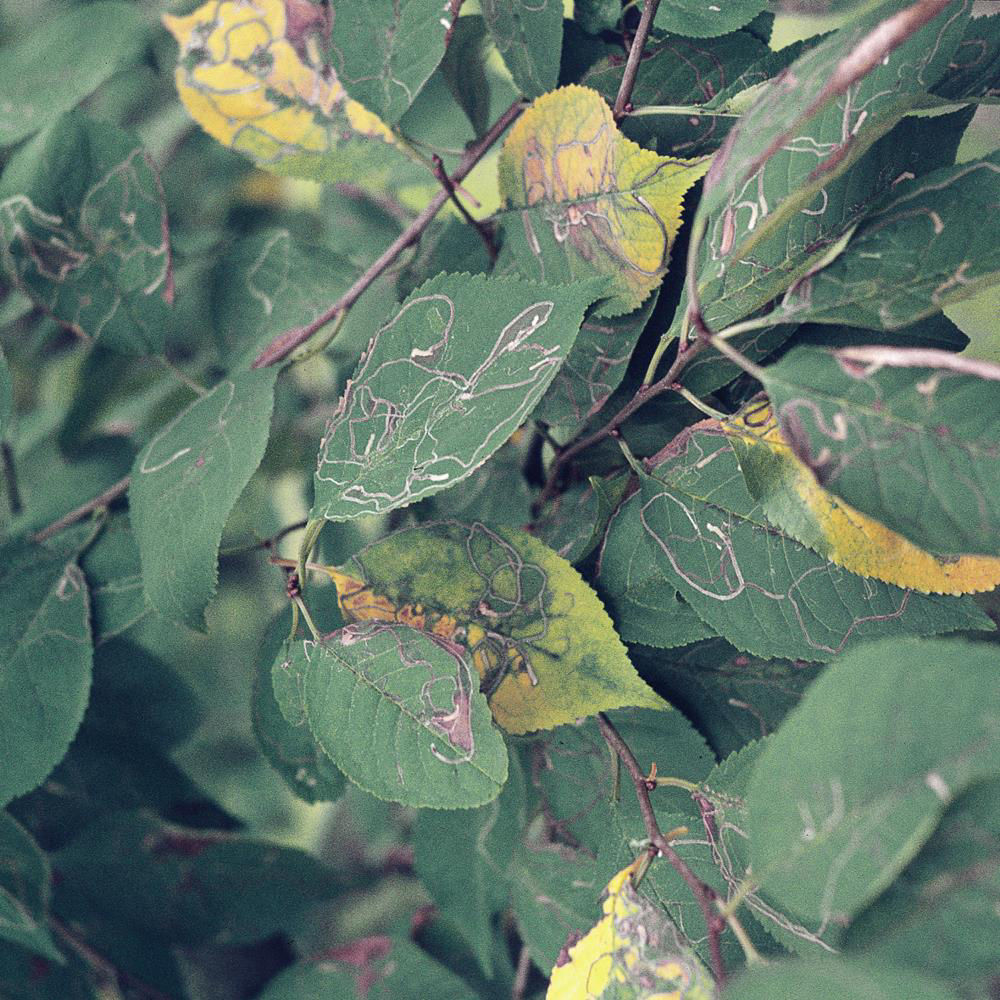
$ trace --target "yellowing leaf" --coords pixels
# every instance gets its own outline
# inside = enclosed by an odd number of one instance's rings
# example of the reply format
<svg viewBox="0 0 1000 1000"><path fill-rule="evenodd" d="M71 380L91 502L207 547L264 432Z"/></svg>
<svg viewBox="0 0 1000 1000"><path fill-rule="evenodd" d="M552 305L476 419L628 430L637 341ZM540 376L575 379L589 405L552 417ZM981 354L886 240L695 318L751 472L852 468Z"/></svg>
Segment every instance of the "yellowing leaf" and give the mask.
<svg viewBox="0 0 1000 1000"><path fill-rule="evenodd" d="M940 557L925 551L881 523L866 516L822 488L808 467L798 460L783 437L768 402L752 404L723 425L736 450L751 493L762 502L768 519L806 546L853 573L923 592L954 595L991 590L1000 583L1000 558L971 555Z"/></svg>
<svg viewBox="0 0 1000 1000"><path fill-rule="evenodd" d="M604 916L569 952L569 961L552 969L546 1000L595 1000L614 997L620 1000L710 1000L717 995L710 975L691 950L683 945L677 929L665 912L638 894L631 881L638 862L634 862L612 878L607 887L602 909Z"/></svg>
<svg viewBox="0 0 1000 1000"><path fill-rule="evenodd" d="M180 57L175 73L176 87L187 110L211 136L274 172L333 182L357 175L361 162L378 163L399 152L393 133L383 121L350 98L330 68L319 63L317 38L322 34L321 8L297 3L294 25L286 14L286 0L210 0L187 17L164 16L163 21L180 46Z"/></svg>
<svg viewBox="0 0 1000 1000"><path fill-rule="evenodd" d="M499 163L500 190L508 205L521 211L508 213L504 226L510 248L520 269L528 276L543 281L568 281L599 274L613 275L615 296L601 309L605 316L624 314L640 305L661 280L668 267L670 247L680 227L684 193L707 171L708 160L686 160L660 156L625 138L617 129L610 108L596 91L575 85L561 88L539 98L518 120L504 144Z"/></svg>
<svg viewBox="0 0 1000 1000"><path fill-rule="evenodd" d="M338 589L341 610L347 622L398 622L466 647L497 724L515 734L556 727L599 711L628 706L662 709L670 707L638 676L598 597L567 562L526 533L448 520L402 529L365 548L341 568L328 570Z"/></svg>

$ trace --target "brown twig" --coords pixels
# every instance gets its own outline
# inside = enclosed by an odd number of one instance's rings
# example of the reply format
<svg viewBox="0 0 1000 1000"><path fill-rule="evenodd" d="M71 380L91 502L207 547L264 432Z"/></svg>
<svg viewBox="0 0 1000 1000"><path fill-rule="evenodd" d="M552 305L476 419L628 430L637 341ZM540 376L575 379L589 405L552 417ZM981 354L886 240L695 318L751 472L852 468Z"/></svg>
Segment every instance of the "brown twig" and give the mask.
<svg viewBox="0 0 1000 1000"><path fill-rule="evenodd" d="M526 992L531 969L531 957L527 946L522 945L519 955L511 993L512 1000L523 1000Z"/></svg>
<svg viewBox="0 0 1000 1000"><path fill-rule="evenodd" d="M631 98L643 52L656 11L661 0L647 0L635 34L632 40L622 80L616 98L613 109L614 119L618 121L625 117L630 109Z"/></svg>
<svg viewBox="0 0 1000 1000"><path fill-rule="evenodd" d="M98 496L81 505L34 534L31 539L37 543L43 542L102 507L106 507L126 492L131 482L131 476L125 476Z"/></svg>
<svg viewBox="0 0 1000 1000"><path fill-rule="evenodd" d="M399 236L341 297L310 323L287 330L275 337L254 360L251 367L255 369L266 367L281 361L339 314L350 308L360 297L384 272L406 248L417 242L427 227L450 197L449 190L442 188ZM464 179L508 128L520 115L526 106L525 101L517 100L509 107L480 139L468 148L450 178L452 188Z"/></svg>
<svg viewBox="0 0 1000 1000"><path fill-rule="evenodd" d="M446 30L445 39L445 49L447 49L451 42L464 0L449 0L447 7L447 11L450 22Z"/></svg>
<svg viewBox="0 0 1000 1000"><path fill-rule="evenodd" d="M643 821L650 844L667 860L684 881L694 896L702 912L706 924L710 954L715 978L720 987L726 983L726 972L721 950L720 937L726 925L725 918L718 913L715 905L718 895L712 888L697 877L688 865L677 853L661 831L650 798L650 788L646 776L630 748L605 713L598 713L597 723L606 741L628 771L634 785Z"/></svg>
<svg viewBox="0 0 1000 1000"><path fill-rule="evenodd" d="M458 197L454 186L445 169L441 157L436 153L431 156L434 174L448 194L450 199L467 223L477 231L490 259L491 263L495 263L498 255L498 250L489 225L473 217Z"/></svg>
<svg viewBox="0 0 1000 1000"><path fill-rule="evenodd" d="M236 546L226 549L220 550L220 557L229 557L261 549L272 550L283 539L288 535L305 528L309 522L306 518L286 526L271 536L246 545Z"/></svg>

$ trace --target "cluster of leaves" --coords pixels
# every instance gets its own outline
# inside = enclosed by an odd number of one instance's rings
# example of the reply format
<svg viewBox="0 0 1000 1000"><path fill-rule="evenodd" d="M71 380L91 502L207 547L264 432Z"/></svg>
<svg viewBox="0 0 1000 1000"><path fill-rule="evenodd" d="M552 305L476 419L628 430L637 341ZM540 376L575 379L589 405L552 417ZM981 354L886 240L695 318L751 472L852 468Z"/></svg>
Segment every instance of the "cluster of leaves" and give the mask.
<svg viewBox="0 0 1000 1000"><path fill-rule="evenodd" d="M317 996L499 998L988 998L1000 983L1000 688L990 593L1000 582L1000 367L962 353L969 340L941 310L1000 279L1000 155L956 159L976 106L1000 102L1000 15L972 17L972 0L829 0L805 5L839 15L838 30L774 51L765 0L639 2L528 0L213 0L156 18L145 4L98 0L10 20L12 42L0 52L0 438L4 490L0 550L0 994L6 997L305 1000Z"/></svg>

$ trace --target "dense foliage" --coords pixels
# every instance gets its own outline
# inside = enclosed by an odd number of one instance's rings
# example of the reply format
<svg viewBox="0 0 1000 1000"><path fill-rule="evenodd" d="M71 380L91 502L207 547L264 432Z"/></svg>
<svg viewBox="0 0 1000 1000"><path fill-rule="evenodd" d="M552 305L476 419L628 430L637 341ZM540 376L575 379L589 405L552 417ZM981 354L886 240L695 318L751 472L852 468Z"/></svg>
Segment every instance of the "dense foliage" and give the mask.
<svg viewBox="0 0 1000 1000"><path fill-rule="evenodd" d="M987 336L974 343L944 311L1000 282L1000 155L982 115L1000 101L1000 21L966 0L798 0L800 41L782 45L771 34L789 15L763 0L448 0L212 0L171 4L53 1L0 7L0 807L0 997L39 1000L228 1000L590 998L987 1000L1000 990L1000 661L995 634L1000 578L1000 371Z"/></svg>

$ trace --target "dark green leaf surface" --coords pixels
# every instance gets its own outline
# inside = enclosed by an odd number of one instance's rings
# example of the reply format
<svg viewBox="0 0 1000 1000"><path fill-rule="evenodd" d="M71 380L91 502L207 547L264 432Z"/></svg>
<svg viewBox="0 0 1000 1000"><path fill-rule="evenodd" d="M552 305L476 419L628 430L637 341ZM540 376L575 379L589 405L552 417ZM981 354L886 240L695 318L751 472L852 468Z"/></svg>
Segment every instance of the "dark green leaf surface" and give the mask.
<svg viewBox="0 0 1000 1000"><path fill-rule="evenodd" d="M320 997L331 998L363 996L369 1000L479 1000L478 995L462 980L410 941L379 936L362 939L332 949L320 960L299 963L286 970L274 979L259 996L259 1000L316 1000Z"/></svg>
<svg viewBox="0 0 1000 1000"><path fill-rule="evenodd" d="M444 916L453 920L473 950L485 974L491 978L494 973L492 954L493 917L506 907L510 891L512 855L525 822L525 786L520 765L515 757L510 760L509 778L498 798L484 806L471 810L421 810L414 831L414 868Z"/></svg>
<svg viewBox="0 0 1000 1000"><path fill-rule="evenodd" d="M47 926L47 915L51 883L51 873L46 856L28 832L7 813L0 813L0 938L23 947L54 962L63 963L63 958L53 941Z"/></svg>
<svg viewBox="0 0 1000 1000"><path fill-rule="evenodd" d="M595 584L614 620L616 628L623 640L663 648L682 646L713 635L713 629L700 618L650 557L640 513L642 502L640 494L633 494L612 516L601 546Z"/></svg>
<svg viewBox="0 0 1000 1000"><path fill-rule="evenodd" d="M742 27L755 18L767 5L767 0L727 0L723 3L708 4L700 0L661 0L654 19L654 24L657 28L677 34L698 38L718 36Z"/></svg>
<svg viewBox="0 0 1000 1000"><path fill-rule="evenodd" d="M75 962L71 965L60 965L50 962L40 962L38 958L22 948L0 943L0 989L5 1000L99 1000L99 995L89 972L82 962Z"/></svg>
<svg viewBox="0 0 1000 1000"><path fill-rule="evenodd" d="M330 61L337 77L349 95L390 124L396 123L410 106L444 55L447 18L443 18L440 0L367 0L363 4L350 0L335 0L329 6L330 31L329 44Z"/></svg>
<svg viewBox="0 0 1000 1000"><path fill-rule="evenodd" d="M154 163L133 134L72 112L14 154L0 181L0 263L9 280L49 314L83 338L99 339L103 345L128 354L157 353L162 347L170 320L173 286L167 216L162 187Z"/></svg>
<svg viewBox="0 0 1000 1000"><path fill-rule="evenodd" d="M967 25L971 2L953 3L881 60L856 83L847 57L895 9L885 5L850 23L801 55L786 72L770 83L732 131L707 176L697 218L706 224L715 260L711 272L743 257L799 210L810 210L820 191L861 156L870 145L891 129L906 111L918 104L923 92L944 73ZM780 195L769 189L778 183Z"/></svg>
<svg viewBox="0 0 1000 1000"><path fill-rule="evenodd" d="M152 609L143 588L139 551L126 515L114 515L107 520L97 539L82 556L80 564L86 578L91 599L91 623L95 646L121 634L149 614Z"/></svg>
<svg viewBox="0 0 1000 1000"><path fill-rule="evenodd" d="M488 129L492 78L486 67L486 61L493 46L484 20L481 15L471 15L458 18L453 24L451 37L441 67L445 82L467 116L477 136L481 135Z"/></svg>
<svg viewBox="0 0 1000 1000"><path fill-rule="evenodd" d="M996 203L1000 195L1000 152L986 158L942 169L897 185L881 206L859 226L842 254L826 267L796 285L774 314L777 322L806 320L895 330L938 312L944 305L962 300L995 283L1000 273L1000 215L982 208Z"/></svg>
<svg viewBox="0 0 1000 1000"><path fill-rule="evenodd" d="M166 617L196 628L203 628L205 607L216 591L217 554L226 519L263 456L269 430L276 369L264 369L225 379L164 427L139 455L134 466L129 496L132 528L140 551L145 589L152 606Z"/></svg>
<svg viewBox="0 0 1000 1000"><path fill-rule="evenodd" d="M311 322L345 291L356 277L356 269L352 263L325 247L308 245L284 229L269 231L241 240L228 250L217 264L215 293L213 298L214 332L219 342L220 352L233 370L247 366L250 360L279 333Z"/></svg>
<svg viewBox="0 0 1000 1000"><path fill-rule="evenodd" d="M297 928L303 910L313 903L336 896L344 884L338 874L301 850L268 843L165 825L144 812L117 812L96 821L55 856L55 864L74 897L67 905L80 905L83 898L99 913L129 922L139 929L175 942L194 944L215 938L233 944L255 941L280 931Z"/></svg>
<svg viewBox="0 0 1000 1000"><path fill-rule="evenodd" d="M948 804L974 781L1000 774L1000 745L995 707L1000 703L1000 680L992 647L962 641L897 639L853 650L828 667L774 736L754 772L749 791L751 856L754 875L765 890L815 930L842 925L888 886L931 834Z"/></svg>
<svg viewBox="0 0 1000 1000"><path fill-rule="evenodd" d="M767 387L784 436L798 457L812 469L823 487L928 551L941 554L979 553L993 555L1000 553L1000 464L996 461L1000 440L1000 368L935 351L908 351L877 347L828 351L812 348L795 349L768 370Z"/></svg>
<svg viewBox="0 0 1000 1000"><path fill-rule="evenodd" d="M884 964L874 964L842 958L827 958L820 961L815 960L777 963L768 968L758 968L744 973L726 987L726 1000L820 1000L913 1000L958 1000L958 996L945 985L911 970Z"/></svg>
<svg viewBox="0 0 1000 1000"><path fill-rule="evenodd" d="M1000 100L1000 15L995 14L987 17L975 17L969 22L962 40L955 50L947 72L938 81L932 89L934 95L956 101L965 98L975 98L985 102L995 103Z"/></svg>
<svg viewBox="0 0 1000 1000"><path fill-rule="evenodd" d="M880 959L911 968L918 968L952 982L968 982L990 976L1000 965L1000 936L994 933L1000 901L1000 781L994 780L976 784L949 807L931 838L891 887L852 923L845 942L846 949L864 951Z"/></svg>
<svg viewBox="0 0 1000 1000"><path fill-rule="evenodd" d="M778 656L824 661L864 640L891 635L926 634L972 628L991 628L991 624L971 600L919 594L854 575L829 562L769 524L759 503L751 499L734 453L718 423L705 420L679 435L658 457L651 477L643 477L640 516L651 553L660 571L708 624L739 649L764 657Z"/></svg>
<svg viewBox="0 0 1000 1000"><path fill-rule="evenodd" d="M534 418L552 425L578 426L600 411L625 376L631 355L656 304L657 296L655 291L643 306L623 316L603 317L599 310L585 320L564 364L559 369L552 383L533 414Z"/></svg>
<svg viewBox="0 0 1000 1000"><path fill-rule="evenodd" d="M10 370L2 348L0 348L0 441L9 435L10 423L13 412L13 385Z"/></svg>
<svg viewBox="0 0 1000 1000"><path fill-rule="evenodd" d="M535 98L553 89L557 83L563 26L563 8L561 0L482 0L483 15L500 53L516 84L526 98Z"/></svg>
<svg viewBox="0 0 1000 1000"><path fill-rule="evenodd" d="M0 552L0 706L0 805L36 787L63 757L83 717L91 682L92 652L89 624L89 600L83 575L73 561L67 561L67 553L23 542L9 542Z"/></svg>
<svg viewBox="0 0 1000 1000"><path fill-rule="evenodd" d="M129 3L99 2L80 7L62 10L57 16L41 18L35 31L15 44L0 49L0 146L10 145L47 126L60 115L74 107L119 70L138 60L146 44L148 33L147 20L141 8Z"/></svg>
<svg viewBox="0 0 1000 1000"><path fill-rule="evenodd" d="M605 288L603 280L581 282L571 286L541 286L521 281L441 274L410 295L397 314L376 333L342 399L320 445L313 515L333 520L348 520L366 513L383 513L444 489L465 478L490 457L519 426L545 392L576 339L585 309Z"/></svg>
<svg viewBox="0 0 1000 1000"><path fill-rule="evenodd" d="M304 708L315 740L349 778L378 797L420 807L467 808L481 805L497 797L507 777L507 751L500 733L494 727L485 697L479 691L478 678L463 647L407 626L377 623L347 626L320 643L296 643L291 652L292 669L304 669Z"/></svg>
<svg viewBox="0 0 1000 1000"><path fill-rule="evenodd" d="M821 672L822 666L793 660L766 659L741 653L723 639L710 639L683 650L669 651L631 649L632 658L643 675L690 719L722 759L750 741L761 738L774 731L788 712L797 705L808 686Z"/></svg>
<svg viewBox="0 0 1000 1000"><path fill-rule="evenodd" d="M272 666L282 653L289 632L290 614L281 614L271 625L262 642L256 666L252 699L252 719L255 736L264 755L294 793L306 802L331 801L339 798L345 787L345 778L329 757L318 747L309 730L302 708L302 694L297 684L282 692L289 715L297 724L288 721L277 698L272 678ZM279 670L275 675L285 680L290 675Z"/></svg>

